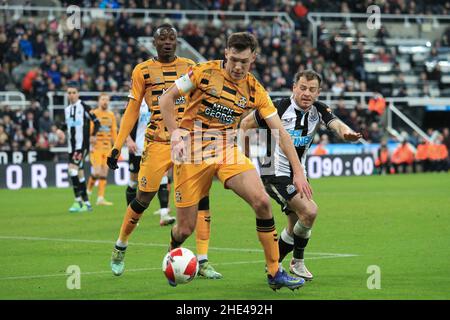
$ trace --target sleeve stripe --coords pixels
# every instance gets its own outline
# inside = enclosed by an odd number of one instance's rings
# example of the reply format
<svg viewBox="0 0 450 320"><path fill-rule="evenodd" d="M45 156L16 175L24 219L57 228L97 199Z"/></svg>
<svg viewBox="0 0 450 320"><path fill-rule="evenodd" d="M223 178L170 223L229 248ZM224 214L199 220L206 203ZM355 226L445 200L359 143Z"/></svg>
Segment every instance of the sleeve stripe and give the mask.
<svg viewBox="0 0 450 320"><path fill-rule="evenodd" d="M277 114L277 111L275 111L269 115L263 118L266 119L267 119Z"/></svg>

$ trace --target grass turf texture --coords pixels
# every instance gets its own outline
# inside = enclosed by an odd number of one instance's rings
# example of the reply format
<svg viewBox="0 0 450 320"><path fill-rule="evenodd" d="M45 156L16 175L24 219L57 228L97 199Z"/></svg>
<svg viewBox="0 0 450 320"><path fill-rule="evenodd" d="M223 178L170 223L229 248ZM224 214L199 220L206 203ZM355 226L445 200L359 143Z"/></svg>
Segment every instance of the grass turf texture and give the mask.
<svg viewBox="0 0 450 320"><path fill-rule="evenodd" d="M264 269L264 256L255 231L255 218L249 206L230 191L223 189L220 183L215 182L211 191L212 229L209 257L211 262L225 277L221 280L207 280L198 278L186 285L180 285L175 288L169 286L161 270L161 264L169 243L170 227L159 227L159 217L152 214L159 206L157 199L153 201L131 238L126 258L126 272L120 277L112 276L109 265L111 252L122 221L125 207L125 187L107 186L106 197L115 203L113 207L94 207L94 212L72 214L67 211L73 200L71 189L25 189L17 191L0 190L0 243L2 248L0 275L0 299L212 299L216 300L243 299L450 299L450 174L420 174L414 175L327 178L312 181L315 199L319 206L319 215L306 251L307 266L316 278L298 291L292 292L285 288L274 293L268 286ZM66 267L77 264L81 270L81 290L68 290L66 284L67 280ZM369 290L367 268L372 265L379 266L381 271L381 289ZM273 206L277 229L279 234L287 221L274 201ZM195 251L195 237L191 236L184 245ZM339 256L335 254L351 254L355 256Z"/></svg>

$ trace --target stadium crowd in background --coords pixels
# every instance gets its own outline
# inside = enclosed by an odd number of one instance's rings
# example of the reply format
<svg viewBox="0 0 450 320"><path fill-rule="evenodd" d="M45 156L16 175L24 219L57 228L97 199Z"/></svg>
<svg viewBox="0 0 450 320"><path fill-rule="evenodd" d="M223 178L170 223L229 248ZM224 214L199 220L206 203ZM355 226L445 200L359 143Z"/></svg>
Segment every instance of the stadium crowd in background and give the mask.
<svg viewBox="0 0 450 320"><path fill-rule="evenodd" d="M12 112L5 105L1 113L11 113L9 121L1 118L0 149L21 150L52 147L59 143L50 130L39 128L40 117L49 122L44 114L48 104L47 93L65 89L68 82L77 82L81 91L128 92L132 65L148 59L149 54L138 42L139 37L150 37L159 21L146 22L141 15L123 12L113 18L102 21L83 20L83 29L70 31L56 19L38 19L30 12L17 20L10 20L0 27L0 90L21 90L32 103L34 127L28 129L21 125L27 117L28 110ZM296 24L294 33L280 18L270 22L261 20L250 23L243 22L232 28L224 17L201 24L182 21L181 14L166 15L180 31L180 35L194 47L208 60L219 59L230 31L249 31L257 36L261 48L256 62L251 71L268 91L287 91L291 89L293 75L297 70L315 69L324 79L321 91L330 91L338 95L347 92L357 91L361 92L378 91L378 87L368 80L364 65L364 47L363 42L343 43L341 50L336 41L339 32L345 32L348 27L344 23L339 30L326 30L321 27L318 33L328 31L332 36L320 40L316 49L306 36L309 23L305 20L308 12L363 12L374 1L335 1L331 3L323 1L235 0L211 0L202 3L209 9L225 10L272 11L287 12ZM385 134L382 121L383 107L374 97L363 104L358 102L353 109L347 109L343 98L333 108L337 115L354 130L362 133L367 142L380 143ZM85 7L106 8L198 9L194 1L155 1L143 0L119 1L113 0L91 1L61 1L62 6L73 4ZM378 4L382 12L397 14L405 13L446 14L450 9L450 2L404 1L385 1ZM442 86L439 68L429 71L420 72L421 94L431 96L429 82L436 81ZM394 68L400 69L394 53L387 47L379 50L374 56L375 61L394 62ZM430 57L435 56L438 49L450 44L450 28L447 28L438 41L432 43ZM392 35L383 27L375 35L381 44ZM406 96L406 87L402 86L395 95L399 97ZM397 79L400 84L405 75L398 71ZM339 142L334 135L328 137L330 143ZM355 39L363 36L357 32ZM326 133L321 129L319 137Z"/></svg>

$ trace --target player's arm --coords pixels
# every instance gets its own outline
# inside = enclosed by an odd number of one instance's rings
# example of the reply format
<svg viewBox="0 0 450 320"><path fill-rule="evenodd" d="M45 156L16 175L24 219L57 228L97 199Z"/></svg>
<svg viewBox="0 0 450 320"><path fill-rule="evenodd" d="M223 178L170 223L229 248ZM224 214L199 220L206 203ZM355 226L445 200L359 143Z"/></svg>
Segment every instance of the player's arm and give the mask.
<svg viewBox="0 0 450 320"><path fill-rule="evenodd" d="M114 170L118 168L117 161L118 158L123 145L126 139L129 135L135 125L139 115L140 106L145 93L145 86L144 79L139 67L135 67L133 71L132 78L132 86L131 91L128 97L129 99L124 113L122 117L118 135L111 150L110 154L107 159L107 164L109 168Z"/></svg>
<svg viewBox="0 0 450 320"><path fill-rule="evenodd" d="M175 101L182 96L187 94L194 90L197 86L197 71L196 67L192 67L188 73L176 80L174 84L161 96L159 101L162 117L165 124L171 137L172 149L175 159L181 159L184 157L185 149L185 145L183 138L187 133L188 131L184 129L177 129L176 110ZM188 105L185 111L185 115L187 110L190 106Z"/></svg>
<svg viewBox="0 0 450 320"><path fill-rule="evenodd" d="M128 136L126 140L126 144L129 151L131 153L135 154L137 150L137 146L135 142L131 137L132 136Z"/></svg>
<svg viewBox="0 0 450 320"><path fill-rule="evenodd" d="M276 113L264 119L270 129L274 132L278 132L279 134L277 143L279 143L281 149L288 159L290 164L292 168L293 176L293 182L302 199L304 195L310 200L312 199L312 189L308 182L302 165L296 151L291 138L289 134L286 130L282 124L281 120L277 113Z"/></svg>
<svg viewBox="0 0 450 320"><path fill-rule="evenodd" d="M317 100L314 104L318 111L321 115L322 120L326 125L330 129L342 139L346 141L353 142L358 140L362 138L362 134L354 131L332 113L331 108L324 103Z"/></svg>
<svg viewBox="0 0 450 320"><path fill-rule="evenodd" d="M175 101L182 96L176 84L174 84L160 96L159 105L160 105L161 113L164 123L167 128L169 133L171 136L177 128L176 114L175 110L176 108Z"/></svg>
<svg viewBox="0 0 450 320"><path fill-rule="evenodd" d="M112 114L111 119L112 120L111 133L112 143L114 144L117 139L117 122L116 118L114 114Z"/></svg>
<svg viewBox="0 0 450 320"><path fill-rule="evenodd" d="M91 134L92 136L96 136L97 133L100 128L100 122L99 120L88 105L83 102L82 102L86 115L91 121L93 125L93 129L91 130Z"/></svg>
<svg viewBox="0 0 450 320"><path fill-rule="evenodd" d="M361 137L362 139L362 134L354 131L343 122L339 119L337 118L329 124L328 127L334 132L342 139L349 142L353 142L358 141Z"/></svg>

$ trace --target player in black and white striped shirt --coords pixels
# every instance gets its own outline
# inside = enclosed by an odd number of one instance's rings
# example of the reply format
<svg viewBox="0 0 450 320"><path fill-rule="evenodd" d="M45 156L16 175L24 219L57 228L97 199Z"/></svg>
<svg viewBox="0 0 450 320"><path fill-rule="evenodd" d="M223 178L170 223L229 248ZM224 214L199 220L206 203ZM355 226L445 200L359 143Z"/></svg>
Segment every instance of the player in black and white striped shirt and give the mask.
<svg viewBox="0 0 450 320"><path fill-rule="evenodd" d="M270 152L269 156L259 158L261 178L269 195L281 205L282 211L286 213L288 218L288 226L282 231L279 241L280 263L288 253L293 250L293 258L290 264L290 271L306 280L312 280L313 276L306 267L304 261L304 250L310 237L312 227L318 212L318 207L314 201L305 197L297 191L292 181L293 175L292 169L288 160L278 144L270 142L271 133L267 133L269 140L267 148ZM306 154L321 123L323 123L345 141L355 142L363 136L353 131L333 114L330 108L325 104L316 100L320 92L321 78L319 74L311 70L298 72L294 77L293 93L290 98L275 100L274 104L284 127L291 136L300 161L305 166ZM253 128L269 128L257 111L254 111L241 122L241 129L246 130Z"/></svg>
<svg viewBox="0 0 450 320"><path fill-rule="evenodd" d="M69 174L72 184L75 196L75 201L68 212L75 212L88 211L92 210L86 190L86 185L83 168L84 168L84 160L89 150L90 130L90 122L94 122L94 127L93 136L95 136L100 126L98 119L91 111L89 106L79 99L79 93L77 87L69 85L67 89L68 100L70 104L65 108L65 123L64 127L67 131L67 137L69 157Z"/></svg>

